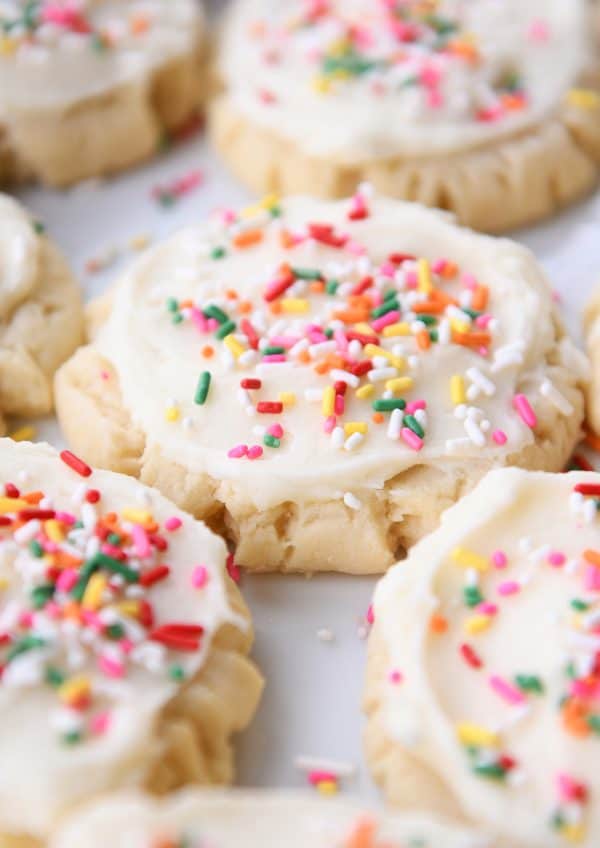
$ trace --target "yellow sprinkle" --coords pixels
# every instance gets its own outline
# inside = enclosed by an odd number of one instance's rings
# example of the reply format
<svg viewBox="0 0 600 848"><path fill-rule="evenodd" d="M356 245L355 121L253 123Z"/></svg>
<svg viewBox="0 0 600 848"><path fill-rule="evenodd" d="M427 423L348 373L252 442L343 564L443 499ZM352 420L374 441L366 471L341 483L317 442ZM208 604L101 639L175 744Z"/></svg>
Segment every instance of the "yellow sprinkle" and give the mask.
<svg viewBox="0 0 600 848"><path fill-rule="evenodd" d="M320 76L318 76L313 79L312 84L313 89L316 93L321 94L327 94L330 90L331 85L329 80Z"/></svg>
<svg viewBox="0 0 600 848"><path fill-rule="evenodd" d="M121 514L124 520L129 521L136 524L145 525L153 523L153 517L151 513L145 510L134 508L124 508Z"/></svg>
<svg viewBox="0 0 600 848"><path fill-rule="evenodd" d="M10 438L15 441L19 442L24 441L30 441L34 439L36 435L36 429L32 426L27 425L17 429L10 434Z"/></svg>
<svg viewBox="0 0 600 848"><path fill-rule="evenodd" d="M10 586L10 581L5 577L0 577L0 590L4 590Z"/></svg>
<svg viewBox="0 0 600 848"><path fill-rule="evenodd" d="M322 412L325 417L328 417L334 414L335 404L335 390L333 386L329 386L323 390L322 403Z"/></svg>
<svg viewBox="0 0 600 848"><path fill-rule="evenodd" d="M338 790L338 785L336 781L332 780L324 780L318 782L316 786L319 793L324 796L331 796L337 794Z"/></svg>
<svg viewBox="0 0 600 848"><path fill-rule="evenodd" d="M64 540L64 534L62 526L60 522L54 519L49 519L44 522L44 530L52 542L60 542Z"/></svg>
<svg viewBox="0 0 600 848"><path fill-rule="evenodd" d="M115 605L116 609L122 614L131 618L137 618L140 609L138 601L132 600L122 601Z"/></svg>
<svg viewBox="0 0 600 848"><path fill-rule="evenodd" d="M461 722L456 727L457 737L462 744L466 746L479 747L498 747L500 743L499 735L479 725L467 722Z"/></svg>
<svg viewBox="0 0 600 848"><path fill-rule="evenodd" d="M428 261L423 258L418 260L417 264L418 286L419 291L426 294L430 294L433 288L430 266Z"/></svg>
<svg viewBox="0 0 600 848"><path fill-rule="evenodd" d="M361 399L366 399L370 397L375 391L375 386L372 384L365 384L356 390L355 394L356 398Z"/></svg>
<svg viewBox="0 0 600 848"><path fill-rule="evenodd" d="M279 204L280 200L279 196L273 193L264 196L259 202L259 206L263 209L270 209Z"/></svg>
<svg viewBox="0 0 600 848"><path fill-rule="evenodd" d="M567 95L567 100L568 104L577 108L585 110L590 110L600 108L600 96L597 92L587 89L576 88L569 91Z"/></svg>
<svg viewBox="0 0 600 848"><path fill-rule="evenodd" d="M346 436L350 436L356 433L366 434L368 430L368 424L365 422L349 422L344 425L344 431Z"/></svg>
<svg viewBox="0 0 600 848"><path fill-rule="evenodd" d="M386 390L400 393L410 390L413 386L413 379L410 377L398 377L386 381L385 386Z"/></svg>
<svg viewBox="0 0 600 848"><path fill-rule="evenodd" d="M87 585L82 601L82 608L94 611L100 607L105 589L108 581L104 575L96 573L91 577Z"/></svg>
<svg viewBox="0 0 600 848"><path fill-rule="evenodd" d="M245 352L246 349L242 343L231 334L227 335L223 341L228 349L236 359Z"/></svg>
<svg viewBox="0 0 600 848"><path fill-rule="evenodd" d="M142 234L130 239L129 243L129 247L133 250L137 251L142 250L147 247L150 241L148 235Z"/></svg>
<svg viewBox="0 0 600 848"><path fill-rule="evenodd" d="M241 217L246 219L255 217L263 211L263 207L259 204L254 204L243 208L240 213Z"/></svg>
<svg viewBox="0 0 600 848"><path fill-rule="evenodd" d="M466 548L458 546L453 549L451 553L451 557L454 562L459 565L466 568L471 568L483 572L488 570L489 566L488 560L484 557Z"/></svg>
<svg viewBox="0 0 600 848"><path fill-rule="evenodd" d="M358 332L364 335L371 336L376 338L376 334L372 328L369 324L363 322L359 322L354 325L353 329Z"/></svg>
<svg viewBox="0 0 600 848"><path fill-rule="evenodd" d="M493 619L491 617L484 615L475 615L468 618L465 622L464 626L465 632L471 635L476 635L488 629Z"/></svg>
<svg viewBox="0 0 600 848"><path fill-rule="evenodd" d="M410 334L411 330L410 325L406 322L396 322L398 323L391 324L387 326L383 329L383 336L387 338L401 336L405 336Z"/></svg>
<svg viewBox="0 0 600 848"><path fill-rule="evenodd" d="M403 357L397 356L390 352L374 344L367 344L364 348L365 355L368 357L383 357L387 359L394 368L403 369L406 365L406 361Z"/></svg>
<svg viewBox="0 0 600 848"><path fill-rule="evenodd" d="M452 402L455 406L463 404L466 402L466 397L464 380L461 375L453 375L450 380L450 390Z"/></svg>
<svg viewBox="0 0 600 848"><path fill-rule="evenodd" d="M180 416L180 410L176 407L168 407L165 411L165 419L170 422L174 422L178 420Z"/></svg>
<svg viewBox="0 0 600 848"><path fill-rule="evenodd" d="M579 824L565 824L560 830L560 836L570 843L578 843L582 841L585 836L585 829L583 825Z"/></svg>
<svg viewBox="0 0 600 848"><path fill-rule="evenodd" d="M8 56L14 54L16 50L17 46L17 42L13 39L6 37L0 37L0 55Z"/></svg>
<svg viewBox="0 0 600 848"><path fill-rule="evenodd" d="M296 402L296 394L292 392L280 392L278 398L279 400L284 406L289 407L294 406Z"/></svg>
<svg viewBox="0 0 600 848"><path fill-rule="evenodd" d="M17 511L28 508L28 503L21 499L2 497L0 497L0 515Z"/></svg>
<svg viewBox="0 0 600 848"><path fill-rule="evenodd" d="M90 679L84 676L77 676L69 679L60 686L57 691L59 698L65 703L70 703L88 695L91 688Z"/></svg>
<svg viewBox="0 0 600 848"><path fill-rule="evenodd" d="M282 312L290 314L303 314L309 311L309 301L301 298L283 298L280 302Z"/></svg>
<svg viewBox="0 0 600 848"><path fill-rule="evenodd" d="M471 331L471 326L468 322L452 318L450 321L451 328L456 332L461 333L467 333Z"/></svg>

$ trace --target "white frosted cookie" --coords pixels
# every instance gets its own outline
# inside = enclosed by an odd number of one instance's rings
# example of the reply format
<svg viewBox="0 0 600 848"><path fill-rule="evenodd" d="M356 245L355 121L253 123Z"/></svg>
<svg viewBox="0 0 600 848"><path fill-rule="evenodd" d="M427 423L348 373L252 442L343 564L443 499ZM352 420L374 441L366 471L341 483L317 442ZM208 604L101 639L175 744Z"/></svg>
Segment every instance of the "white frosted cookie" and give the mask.
<svg viewBox="0 0 600 848"><path fill-rule="evenodd" d="M52 185L63 186L85 178L104 175L129 166L153 154L169 132L178 129L196 113L202 99L206 81L203 66L204 20L200 3L190 0L79 0L75 4L58 0L0 0L0 179L8 180L30 175Z"/></svg>
<svg viewBox="0 0 600 848"><path fill-rule="evenodd" d="M368 195L366 187L350 201L329 203L296 197L279 204L273 197L239 215L227 210L207 225L191 227L149 251L118 281L111 299L94 308L95 338L61 369L56 380L57 409L64 433L76 450L95 464L137 475L219 530L236 546L239 563L254 570L380 572L392 564L406 547L437 525L439 514L493 466L507 464L561 470L578 437L582 415L583 357L576 351L557 318L548 284L530 253L516 244L475 235L429 209Z"/></svg>
<svg viewBox="0 0 600 848"><path fill-rule="evenodd" d="M454 211L462 222L486 231L505 230L546 216L591 189L600 175L600 103L582 90L570 94L588 60L584 0L453 0L372 2L357 0L237 0L225 23L218 68L224 91L212 108L212 132L218 147L237 175L258 191L303 192L329 197L346 196L365 178L390 195Z"/></svg>
<svg viewBox="0 0 600 848"><path fill-rule="evenodd" d="M75 815L50 843L50 848L104 848L109 845L115 848L206 848L335 848L497 848L485 836L440 822L425 814L389 815L374 812L355 800L317 800L301 794L257 792L210 793L187 791L165 801L157 802L133 793L105 799Z"/></svg>
<svg viewBox="0 0 600 848"><path fill-rule="evenodd" d="M488 830L510 848L552 848L572 844L593 848L600 844L600 618L600 475L592 473L547 474L504 468L489 473L473 492L444 514L440 528L413 548L407 560L389 571L375 591L366 696L368 717L367 756L374 774L392 804L413 806L427 803L434 812L449 814Z"/></svg>
<svg viewBox="0 0 600 848"><path fill-rule="evenodd" d="M188 783L219 784L232 780L231 734L247 725L254 712L261 688L261 678L246 657L253 637L249 614L225 569L226 551L223 541L157 493L129 477L94 470L67 451L59 455L48 446L0 440L0 445L0 726L0 845L41 845L61 818L76 806L101 794L124 787L141 786L160 794Z"/></svg>
<svg viewBox="0 0 600 848"><path fill-rule="evenodd" d="M52 407L52 381L55 370L73 353L83 339L83 314L79 288L65 260L49 239L44 236L40 227L16 201L0 194L0 415L40 415L48 413Z"/></svg>
<svg viewBox="0 0 600 848"><path fill-rule="evenodd" d="M586 307L584 315L584 327L587 351L591 362L591 379L587 387L586 402L586 416L588 422L596 434L600 434L600 285L595 290Z"/></svg>

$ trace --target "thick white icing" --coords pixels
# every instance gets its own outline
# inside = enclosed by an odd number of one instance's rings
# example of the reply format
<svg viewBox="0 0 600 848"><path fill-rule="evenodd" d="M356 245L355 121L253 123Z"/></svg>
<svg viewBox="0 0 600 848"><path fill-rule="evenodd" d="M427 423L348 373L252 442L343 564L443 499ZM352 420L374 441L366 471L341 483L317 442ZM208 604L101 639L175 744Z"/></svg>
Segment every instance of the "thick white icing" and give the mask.
<svg viewBox="0 0 600 848"><path fill-rule="evenodd" d="M600 548L600 531L594 499L574 492L576 484L600 484L600 474L577 473L553 475L508 469L490 472L473 492L444 514L440 528L413 548L407 561L393 568L377 587L374 604L375 623L390 663L380 691L387 734L442 779L469 819L524 848L547 848L574 843L594 848L600 838L600 737L590 724L581 736L568 729L558 704L577 687L589 687L583 722L600 712L597 677L592 676L600 645L598 634L600 572L583 552ZM457 725L467 721L499 735L499 745L482 745L478 762L491 753L492 761L499 751L516 759L504 782L476 775L465 747L457 739ZM466 606L462 596L466 584L477 585L486 602L499 606L488 627L477 633L467 631L465 623L482 610ZM586 802L564 801L558 789L559 774L586 786ZM457 546L481 557L488 570L476 571L455 560ZM521 692L515 684L516 675L538 676L544 693ZM483 663L480 668L471 667L459 651L467 643ZM444 617L449 629L435 633L429 625L433 614ZM502 695L491 681L495 676L512 685L512 695ZM552 828L551 821L558 811L571 831ZM570 661L582 683L571 683L566 668ZM496 551L505 553L507 564L500 568L493 563ZM572 602L588 605L577 610Z"/></svg>
<svg viewBox="0 0 600 848"><path fill-rule="evenodd" d="M23 0L0 0L0 23L10 24L8 31L0 40L0 116L32 109L63 108L82 99L101 94L125 83L144 83L157 68L196 49L202 24L201 4L189 0L84 0L75 4L43 2L31 35L21 23L27 3Z"/></svg>
<svg viewBox="0 0 600 848"><path fill-rule="evenodd" d="M0 481L16 485L22 492L40 490L47 495L41 505L80 515L88 524L107 512L128 509L149 511L162 526L169 517L177 516L184 524L174 532L164 532L170 546L161 559L172 566L170 577L145 591L154 609L156 626L173 620L201 624L205 629L199 650L186 654L166 649L156 642L144 642L143 649L128 656L126 676L108 676L97 663L102 652L121 662L125 659L116 641L109 645L94 635L92 626L80 629L75 623L57 621L46 611L35 612L32 632L46 634L49 642L45 649L25 653L8 664L0 681L0 712L2 728L0 735L0 833L27 833L43 839L59 817L76 804L119 786L138 784L145 777L140 768L157 742L154 728L159 711L176 693L179 685L168 673L172 664L180 664L187 679L201 668L210 649L211 637L221 625L230 622L241 628L246 627L227 599L224 568L226 552L223 542L203 525L177 510L159 493L128 477L97 471L83 479L60 460L55 451L46 445L17 444L5 438L0 441ZM29 555L27 546L6 539L6 528L0 526L0 574L3 584L0 608L0 632L10 632L16 609L28 608L31 589L43 581L44 560ZM94 702L92 713L107 710L110 723L96 735L88 730L87 716L62 703L56 689L44 682L45 665L58 667L69 679L83 675L90 681ZM206 582L202 589L192 589L191 574L200 563L206 567ZM77 744L65 744L62 735L82 727L86 727L83 740ZM81 502L87 489L97 488L103 496L96 506ZM139 644L134 629L127 629L128 638ZM135 587L128 595L133 600L140 595ZM2 512L6 515L6 503L2 501Z"/></svg>
<svg viewBox="0 0 600 848"><path fill-rule="evenodd" d="M8 317L16 305L25 300L35 287L38 269L38 237L34 230L32 222L24 210L15 200L4 195L0 195L0 320Z"/></svg>
<svg viewBox="0 0 600 848"><path fill-rule="evenodd" d="M206 472L218 480L231 481L260 509L281 502L332 498L377 488L400 472L417 465L477 461L500 463L533 442L534 434L512 407L514 393L524 391L539 414L549 409L540 389L548 376L544 358L555 345L554 310L548 285L529 251L509 241L487 238L456 227L444 216L413 205L377 198L369 200L370 216L360 221L348 221L348 202L328 204L304 199L288 199L258 245L242 250L231 247L222 227L191 227L146 253L116 286L112 312L93 344L116 366L124 403L135 421L167 458L195 472ZM252 353L234 360L222 341L199 331L189 317L175 325L165 305L167 298L198 305L219 304L239 322L235 338L247 348L234 301L227 298L226 289L233 288L252 311L246 316L270 336L297 336L309 322L330 324L330 317L346 300L311 293L309 284L301 280L285 293L288 298L308 301L308 312L301 315L271 315L263 293L283 261L295 266L321 269L324 276L341 280L341 293L372 272L379 291L396 285L406 302L423 300L424 294L407 293L404 270L390 280L377 271L390 252L409 252L432 261L443 256L490 288L489 313L494 316L491 349L487 356L453 343L436 344L420 353L413 335L379 339L387 354L398 351L407 361L397 375L413 377L414 388L399 393L408 401L427 399L426 437L420 451L411 450L400 438L388 436L389 412L383 424L372 424L372 401L386 394L384 381L375 382L375 393L365 401L355 398L355 388L348 385L345 414L337 419L338 425L361 420L369 425L365 440L356 450L338 449L323 428L321 393L336 380L335 373L319 376L313 371L318 359L304 366L293 353L284 364L262 365ZM305 232L308 221L328 222L366 251L360 256L328 247L309 239L287 251L280 247L280 231ZM490 426L477 436L451 401L450 376L466 374L473 366L496 384L493 397L480 392L465 375L469 414ZM286 432L278 449L266 448L258 461L228 458L228 451L237 444L263 445L260 428L280 422ZM293 392L297 401L280 415L256 414L258 401L277 401L281 392ZM206 369L212 371L211 391L203 407L193 402L199 374ZM566 338L559 347L559 358L577 372L583 359ZM240 381L257 376L263 381L261 390L240 396ZM579 391L562 387L567 397L566 411L571 413ZM214 245L227 245L227 256L216 261L209 256ZM499 428L507 434L506 445L497 445L491 435ZM211 359L202 358L206 344L216 351ZM439 284L460 297L454 282ZM514 364L498 365L508 350ZM255 227L255 222L243 218L240 227ZM401 320L414 321L409 310ZM174 409L178 420L168 419Z"/></svg>
<svg viewBox="0 0 600 848"><path fill-rule="evenodd" d="M184 837L190 841L191 848L206 846L212 848L295 848L352 848L359 845L385 846L389 848L491 848L491 842L483 836L443 824L424 814L413 814L405 816L376 814L353 800L319 801L299 794L253 793L208 794L189 791L162 803L132 795L108 799L83 812L66 826L51 844L51 848L103 848L109 844L117 848L154 848L158 839L171 839L175 845ZM361 825L365 836L358 842ZM366 833L372 833L372 841L367 841Z"/></svg>
<svg viewBox="0 0 600 848"><path fill-rule="evenodd" d="M401 155L437 155L465 150L535 125L557 109L567 89L574 83L585 62L584 3L579 0L447 0L430 4L434 15L458 21L466 38L478 45L482 60L476 64L439 55L431 58L432 39L416 47L397 38L382 21L392 4L365 0L336 0L310 3L299 0L238 0L229 18L220 58L220 71L235 108L250 119L286 137L306 153L350 163ZM315 11L316 26L289 24L319 8L339 12L363 33L367 59L408 54L391 68L375 70L332 84L324 94L314 90L323 54L334 50L344 32L325 10L322 17ZM506 71L518 73L527 96L527 107L494 121L476 120L476 113L495 104L494 86ZM424 68L442 78L432 102L429 87L405 83Z"/></svg>

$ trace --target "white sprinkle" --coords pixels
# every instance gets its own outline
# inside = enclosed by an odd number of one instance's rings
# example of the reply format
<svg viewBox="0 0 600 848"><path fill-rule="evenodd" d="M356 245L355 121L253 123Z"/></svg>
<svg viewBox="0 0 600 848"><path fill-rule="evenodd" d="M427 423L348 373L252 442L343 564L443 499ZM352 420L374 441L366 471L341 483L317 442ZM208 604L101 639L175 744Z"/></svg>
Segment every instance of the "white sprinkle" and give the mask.
<svg viewBox="0 0 600 848"><path fill-rule="evenodd" d="M334 341L328 341L324 342L320 342L309 346L309 352L313 358L321 358L325 356L329 353L335 352L337 349L337 343Z"/></svg>
<svg viewBox="0 0 600 848"><path fill-rule="evenodd" d="M331 436L331 442L332 446L336 449L340 449L344 446L345 436L344 430L342 426L338 426L333 429Z"/></svg>
<svg viewBox="0 0 600 848"><path fill-rule="evenodd" d="M363 434L359 432L355 432L347 439L344 445L344 449L350 452L356 450L361 445L364 440Z"/></svg>
<svg viewBox="0 0 600 848"><path fill-rule="evenodd" d="M346 492L343 497L344 504L351 509L355 510L359 510L362 506L362 502L354 494L350 492Z"/></svg>
<svg viewBox="0 0 600 848"><path fill-rule="evenodd" d="M239 356L238 361L239 364L244 367L248 367L256 363L258 359L258 352L252 349L247 350Z"/></svg>
<svg viewBox="0 0 600 848"><path fill-rule="evenodd" d="M494 396L496 392L496 385L484 375L479 368L472 367L466 370L467 377L487 396L490 397Z"/></svg>
<svg viewBox="0 0 600 848"><path fill-rule="evenodd" d="M329 643L334 641L335 637L333 633L330 629L326 628L320 628L317 632L317 637L321 642L325 642Z"/></svg>
<svg viewBox="0 0 600 848"><path fill-rule="evenodd" d="M309 347L308 339L304 338L295 344L289 349L288 354L291 358L296 358L298 355Z"/></svg>
<svg viewBox="0 0 600 848"><path fill-rule="evenodd" d="M321 402L323 397L323 393L321 389L315 388L309 388L304 391L305 400L311 403L316 403Z"/></svg>
<svg viewBox="0 0 600 848"><path fill-rule="evenodd" d="M27 544L36 535L42 525L38 519L30 520L29 521L13 533L14 540L20 545Z"/></svg>
<svg viewBox="0 0 600 848"><path fill-rule="evenodd" d="M392 411L388 426L387 434L388 438L395 440L399 439L403 422L403 411L397 408Z"/></svg>
<svg viewBox="0 0 600 848"><path fill-rule="evenodd" d="M332 369L330 372L330 377L334 382L343 381L353 388L357 388L360 383L360 378L353 374L347 371L339 369Z"/></svg>
<svg viewBox="0 0 600 848"><path fill-rule="evenodd" d="M571 415L574 411L574 407L565 396L558 391L551 381L546 379L542 383L540 387L541 394L562 414L566 416Z"/></svg>
<svg viewBox="0 0 600 848"><path fill-rule="evenodd" d="M368 372L368 378L369 382L373 383L395 378L398 373L397 369L392 367L386 367L382 368L375 368Z"/></svg>
<svg viewBox="0 0 600 848"><path fill-rule="evenodd" d="M586 524L590 524L594 522L596 518L597 514L597 509L596 505L595 500L589 499L585 501L583 508L583 517Z"/></svg>
<svg viewBox="0 0 600 848"><path fill-rule="evenodd" d="M472 443L469 438L455 438L446 440L445 445L447 452L452 453L457 453L462 452L465 448L470 446Z"/></svg>
<svg viewBox="0 0 600 848"><path fill-rule="evenodd" d="M475 418L471 416L466 416L464 423L465 430L471 442L478 447L484 447L486 442L485 436Z"/></svg>

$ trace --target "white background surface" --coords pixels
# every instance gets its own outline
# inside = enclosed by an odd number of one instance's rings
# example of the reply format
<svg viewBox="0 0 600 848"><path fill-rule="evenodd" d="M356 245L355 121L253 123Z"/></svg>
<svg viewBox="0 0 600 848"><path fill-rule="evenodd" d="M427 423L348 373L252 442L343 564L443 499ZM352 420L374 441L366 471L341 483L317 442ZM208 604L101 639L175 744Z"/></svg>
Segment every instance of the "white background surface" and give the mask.
<svg viewBox="0 0 600 848"><path fill-rule="evenodd" d="M357 765L357 776L343 783L344 790L376 797L361 754L361 719L360 706L366 643L357 635L371 597L374 580L339 577L253 577L245 575L241 586L254 614L257 635L255 657L268 681L260 711L251 729L239 740L239 783L245 786L306 786L306 779L293 765L299 754L331 758ZM65 193L30 188L21 195L70 259L88 298L100 292L133 255L127 246L130 239L143 233L156 240L220 207L244 204L251 198L227 173L201 135L171 151L149 165L99 185L84 185ZM563 300L565 317L572 332L580 339L580 312L595 281L600 283L600 193L554 221L516 236L535 251ZM204 172L205 184L170 208L162 208L150 197L153 187L176 179L198 167ZM99 275L84 271L86 261L115 249L124 251L120 259ZM56 423L49 421L38 426L38 437L62 445ZM317 630L328 627L335 637L329 644L319 640Z"/></svg>

